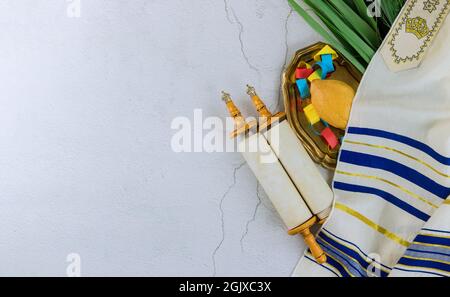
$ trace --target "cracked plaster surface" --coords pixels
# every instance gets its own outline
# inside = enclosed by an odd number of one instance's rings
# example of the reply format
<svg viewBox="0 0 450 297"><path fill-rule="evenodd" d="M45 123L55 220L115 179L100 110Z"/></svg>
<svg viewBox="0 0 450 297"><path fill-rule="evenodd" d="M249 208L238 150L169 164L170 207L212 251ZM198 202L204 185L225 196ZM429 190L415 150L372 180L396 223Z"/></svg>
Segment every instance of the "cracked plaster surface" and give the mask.
<svg viewBox="0 0 450 297"><path fill-rule="evenodd" d="M290 274L304 248L300 238L289 237L272 205L239 153L176 153L171 149L172 121L178 117L194 118L194 109L201 109L203 119L212 116L224 118L227 114L220 97L220 90L229 91L245 116L256 116L245 92L245 84L251 83L274 112L281 109L280 75L295 51L318 40L318 36L291 10L286 1L272 0L158 1L83 0L80 18L67 17L67 1L34 0L32 6L24 1L5 0L0 11L5 41L0 58L4 95L1 100L2 142L0 161L5 170L0 173L0 213L1 223L0 246L1 275L65 275L68 254L76 253L81 256L83 276L113 275L210 276L286 276ZM201 141L202 135L193 135L192 143Z"/></svg>

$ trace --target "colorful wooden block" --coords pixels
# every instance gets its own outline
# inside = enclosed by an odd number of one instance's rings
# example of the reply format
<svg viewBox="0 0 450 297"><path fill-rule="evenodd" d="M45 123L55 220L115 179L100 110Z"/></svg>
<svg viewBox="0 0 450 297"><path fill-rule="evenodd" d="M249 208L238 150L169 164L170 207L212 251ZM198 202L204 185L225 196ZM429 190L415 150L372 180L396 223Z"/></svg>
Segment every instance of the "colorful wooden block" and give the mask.
<svg viewBox="0 0 450 297"><path fill-rule="evenodd" d="M306 117L311 125L313 125L319 122L320 120L320 118L316 110L312 104L310 104L305 107L304 108L304 112Z"/></svg>
<svg viewBox="0 0 450 297"><path fill-rule="evenodd" d="M339 141L333 131L332 131L330 127L326 127L322 132L321 135L326 143L328 144L331 149L334 149L339 143Z"/></svg>

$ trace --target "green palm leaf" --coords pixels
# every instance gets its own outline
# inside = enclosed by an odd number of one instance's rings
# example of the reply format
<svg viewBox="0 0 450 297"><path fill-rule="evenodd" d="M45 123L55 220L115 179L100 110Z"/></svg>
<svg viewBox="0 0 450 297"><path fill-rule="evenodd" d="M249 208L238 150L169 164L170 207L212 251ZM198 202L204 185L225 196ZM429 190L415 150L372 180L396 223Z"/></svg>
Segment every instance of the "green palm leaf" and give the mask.
<svg viewBox="0 0 450 297"><path fill-rule="evenodd" d="M306 10L295 0L288 0L288 2L295 11L315 30L331 45L339 51L359 69L363 72L373 56L381 44L383 39L395 20L406 0L379 0L381 5L379 18L370 14L365 0L302 0L310 9ZM322 21L319 22L307 11L311 12Z"/></svg>

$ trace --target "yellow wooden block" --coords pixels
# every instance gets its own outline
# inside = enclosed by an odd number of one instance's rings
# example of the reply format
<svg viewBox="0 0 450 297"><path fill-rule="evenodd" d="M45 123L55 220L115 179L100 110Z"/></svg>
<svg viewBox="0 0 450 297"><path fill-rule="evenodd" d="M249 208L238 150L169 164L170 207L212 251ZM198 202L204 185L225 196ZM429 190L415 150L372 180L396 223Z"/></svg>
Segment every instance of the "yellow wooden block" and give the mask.
<svg viewBox="0 0 450 297"><path fill-rule="evenodd" d="M303 61L301 61L298 66L298 68L303 68L310 69L312 68L311 65Z"/></svg>
<svg viewBox="0 0 450 297"><path fill-rule="evenodd" d="M320 117L315 108L312 104L310 104L304 108L304 112L306 117L311 125L313 125L319 122L320 121Z"/></svg>
<svg viewBox="0 0 450 297"><path fill-rule="evenodd" d="M311 82L315 80L320 80L321 78L321 73L322 75L321 69L319 69L317 70L311 74L308 78L309 81Z"/></svg>
<svg viewBox="0 0 450 297"><path fill-rule="evenodd" d="M327 45L321 49L314 57L314 60L317 62L321 61L321 56L326 54L330 54L332 55L332 59L334 60L338 57L337 53L329 46Z"/></svg>

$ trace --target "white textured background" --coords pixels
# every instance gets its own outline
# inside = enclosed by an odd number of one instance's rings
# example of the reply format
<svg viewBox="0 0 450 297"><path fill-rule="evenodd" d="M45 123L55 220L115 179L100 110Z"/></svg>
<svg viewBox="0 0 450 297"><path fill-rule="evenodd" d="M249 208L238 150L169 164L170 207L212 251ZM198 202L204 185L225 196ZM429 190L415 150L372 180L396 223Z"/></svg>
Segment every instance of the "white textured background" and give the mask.
<svg viewBox="0 0 450 297"><path fill-rule="evenodd" d="M286 276L290 274L303 249L301 238L288 236L268 200L238 153L173 153L170 147L172 119L178 116L193 117L194 108L202 108L204 116L227 116L219 95L221 89L229 90L246 115L255 115L245 92L245 83L252 83L274 111L278 101L281 69L296 50L317 41L318 37L289 7L285 0L81 0L81 18L70 18L67 14L68 1L62 0L2 0L0 8L0 275L66 275L66 255L74 252L81 255L83 275L140 275L209 276L213 275Z"/></svg>

